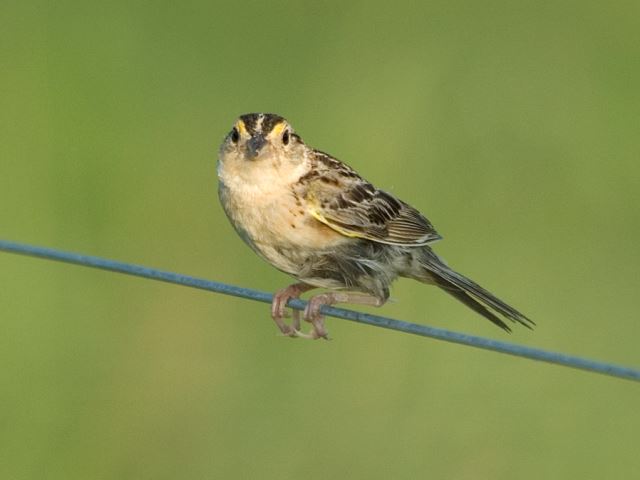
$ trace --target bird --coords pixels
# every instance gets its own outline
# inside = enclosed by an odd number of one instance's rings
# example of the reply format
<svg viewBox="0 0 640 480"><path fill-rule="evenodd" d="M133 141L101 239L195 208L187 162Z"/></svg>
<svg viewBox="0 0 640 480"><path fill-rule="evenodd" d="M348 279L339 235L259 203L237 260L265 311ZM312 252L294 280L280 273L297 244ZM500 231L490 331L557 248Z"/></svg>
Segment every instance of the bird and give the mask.
<svg viewBox="0 0 640 480"><path fill-rule="evenodd" d="M432 244L442 238L428 219L416 209L393 195L374 186L353 169L333 156L308 146L285 118L274 113L250 113L239 116L222 142L218 154L217 169L219 198L224 211L239 236L261 257L279 270L293 277L296 282L276 292L271 305L271 316L283 336L316 339L329 339L321 306L342 303L382 306L389 299L391 283L400 276L438 287L505 331L512 331L506 321L532 328L535 322L468 278L454 270L432 250ZM317 287L326 290L310 297L302 316L312 326L308 334L302 331L299 311L287 312L287 301ZM284 319L290 316L292 320L290 325Z"/></svg>

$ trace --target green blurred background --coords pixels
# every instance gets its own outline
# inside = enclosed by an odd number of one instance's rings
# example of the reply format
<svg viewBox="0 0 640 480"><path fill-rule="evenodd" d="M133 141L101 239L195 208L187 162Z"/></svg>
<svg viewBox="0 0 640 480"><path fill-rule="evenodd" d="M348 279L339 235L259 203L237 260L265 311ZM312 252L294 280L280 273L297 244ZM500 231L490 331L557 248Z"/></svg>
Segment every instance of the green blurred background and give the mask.
<svg viewBox="0 0 640 480"><path fill-rule="evenodd" d="M534 318L540 326L532 333L520 327L509 337L437 289L399 280L383 315L630 365L640 366L638 312L640 215L640 9L637 2L402 2L0 2L0 234L2 238L108 257L269 291L284 287L290 279L257 258L236 236L217 202L216 149L239 113L270 110L286 116L307 142L344 160L373 181L423 210L445 238L436 249L452 264ZM637 384L330 319L331 342L294 341L277 337L267 305L61 264L0 253L0 479L223 478L453 478L457 479L628 478L640 471L640 391Z"/></svg>

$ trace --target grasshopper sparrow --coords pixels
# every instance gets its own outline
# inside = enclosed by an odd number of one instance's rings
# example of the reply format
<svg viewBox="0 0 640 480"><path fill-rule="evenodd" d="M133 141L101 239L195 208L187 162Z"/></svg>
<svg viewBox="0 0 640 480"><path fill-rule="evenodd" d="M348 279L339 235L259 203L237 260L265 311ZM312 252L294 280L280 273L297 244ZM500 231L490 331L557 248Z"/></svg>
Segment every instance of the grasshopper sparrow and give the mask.
<svg viewBox="0 0 640 480"><path fill-rule="evenodd" d="M270 313L283 334L294 337L328 338L320 310L321 306L344 302L380 306L388 300L390 284L398 277L406 277L437 286L506 331L511 331L504 318L531 328L532 321L471 280L451 269L429 246L441 238L429 221L414 208L390 194L375 187L348 166L330 155L307 146L284 118L274 114L254 113L243 115L238 119L220 147L218 164L219 194L222 206L236 231L255 252L278 269L296 278L298 282L275 293ZM301 333L299 312L294 310L292 326L284 322L286 302L318 286L329 291L311 297L303 315L313 328L309 334Z"/></svg>

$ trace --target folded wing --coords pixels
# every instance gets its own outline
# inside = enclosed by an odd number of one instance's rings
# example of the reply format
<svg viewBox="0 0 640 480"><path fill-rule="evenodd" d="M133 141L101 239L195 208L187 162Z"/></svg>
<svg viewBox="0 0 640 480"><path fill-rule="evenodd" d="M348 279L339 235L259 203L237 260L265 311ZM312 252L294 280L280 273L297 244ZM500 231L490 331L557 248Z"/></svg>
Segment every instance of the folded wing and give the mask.
<svg viewBox="0 0 640 480"><path fill-rule="evenodd" d="M377 189L360 177L350 176L347 181L329 177L317 176L308 186L306 197L309 213L321 222L346 236L366 239L381 243L405 246L417 246L426 245L441 239L431 223L414 208L388 193Z"/></svg>

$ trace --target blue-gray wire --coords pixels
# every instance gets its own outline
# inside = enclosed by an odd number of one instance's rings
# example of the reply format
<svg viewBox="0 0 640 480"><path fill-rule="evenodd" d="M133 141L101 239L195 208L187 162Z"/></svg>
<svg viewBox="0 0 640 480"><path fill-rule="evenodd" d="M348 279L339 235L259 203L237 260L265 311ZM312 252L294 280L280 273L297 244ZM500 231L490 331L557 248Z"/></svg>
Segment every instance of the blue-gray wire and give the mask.
<svg viewBox="0 0 640 480"><path fill-rule="evenodd" d="M524 346L412 323L375 315L366 314L335 307L323 306L321 310L324 314L352 321L445 341L484 349L526 358L636 381L640 381L640 370L555 352ZM32 256L122 273L200 289L268 303L272 301L272 295L268 293L184 275L82 254L0 240L0 251ZM293 308L301 310L307 305L304 300L289 300L288 305Z"/></svg>

